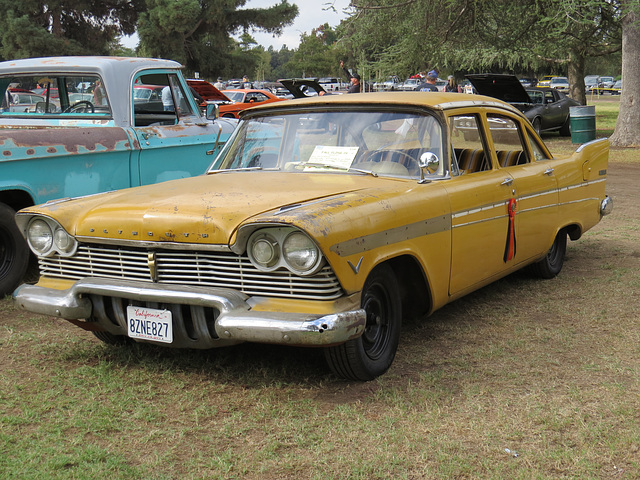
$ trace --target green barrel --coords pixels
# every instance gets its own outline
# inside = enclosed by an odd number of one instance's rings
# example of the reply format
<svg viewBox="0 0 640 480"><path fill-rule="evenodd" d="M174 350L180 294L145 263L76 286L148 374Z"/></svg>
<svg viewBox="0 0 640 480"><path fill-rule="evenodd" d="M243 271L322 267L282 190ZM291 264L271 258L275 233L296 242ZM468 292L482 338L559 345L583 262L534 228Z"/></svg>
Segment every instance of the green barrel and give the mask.
<svg viewBox="0 0 640 480"><path fill-rule="evenodd" d="M595 139L595 128L596 124L595 111L595 106L575 106L570 108L570 127L572 143L577 144L585 143Z"/></svg>

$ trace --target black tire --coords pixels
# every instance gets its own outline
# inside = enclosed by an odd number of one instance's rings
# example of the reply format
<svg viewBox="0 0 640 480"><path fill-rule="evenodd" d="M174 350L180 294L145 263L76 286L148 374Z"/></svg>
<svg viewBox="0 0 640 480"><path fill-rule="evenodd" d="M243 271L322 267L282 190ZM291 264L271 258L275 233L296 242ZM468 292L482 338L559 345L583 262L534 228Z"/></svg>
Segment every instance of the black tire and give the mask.
<svg viewBox="0 0 640 480"><path fill-rule="evenodd" d="M550 279L558 275L562 269L567 245L567 231L561 230L557 235L550 249L545 257L541 260L531 265L530 269L533 274L541 278Z"/></svg>
<svg viewBox="0 0 640 480"><path fill-rule="evenodd" d="M4 296L13 292L23 279L26 273L29 262L29 249L26 241L20 232L15 222L15 210L5 204L0 203L0 295Z"/></svg>
<svg viewBox="0 0 640 480"><path fill-rule="evenodd" d="M128 337L124 335L115 335L110 333L106 331L91 331L98 339L107 344L112 345L124 345L131 344L132 340Z"/></svg>
<svg viewBox="0 0 640 480"><path fill-rule="evenodd" d="M560 136L564 136L566 137L571 135L570 124L570 119L569 114L566 119L564 124L562 126L559 131Z"/></svg>
<svg viewBox="0 0 640 480"><path fill-rule="evenodd" d="M382 265L374 270L367 279L363 287L361 305L366 312L367 320L365 331L361 337L333 347L325 348L325 357L331 369L337 375L348 380L365 381L372 380L386 372L393 362L397 349L400 336L402 313L400 290L393 270L387 265Z"/></svg>
<svg viewBox="0 0 640 480"><path fill-rule="evenodd" d="M537 117L533 120L532 125L534 130L539 136L541 133L541 121L539 117Z"/></svg>

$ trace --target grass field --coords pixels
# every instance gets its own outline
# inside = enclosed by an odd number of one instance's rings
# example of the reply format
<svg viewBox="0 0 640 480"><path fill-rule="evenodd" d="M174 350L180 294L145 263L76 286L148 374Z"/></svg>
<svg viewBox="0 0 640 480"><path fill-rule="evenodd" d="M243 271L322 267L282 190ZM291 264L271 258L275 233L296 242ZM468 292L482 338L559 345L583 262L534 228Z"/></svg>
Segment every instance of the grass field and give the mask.
<svg viewBox="0 0 640 480"><path fill-rule="evenodd" d="M523 273L514 274L443 308L430 317L405 324L398 356L390 371L372 383L350 383L335 378L327 371L320 351L247 344L214 351L171 351L145 345L117 348L107 346L68 322L15 310L8 298L0 303L0 479L364 479L640 479L640 304L640 214L636 205L640 167L637 151L612 150L607 189L615 201L614 212L578 241L569 244L564 271L554 280L538 281ZM598 136L610 134L613 98L597 101ZM545 138L553 151L572 151L570 140L551 135Z"/></svg>

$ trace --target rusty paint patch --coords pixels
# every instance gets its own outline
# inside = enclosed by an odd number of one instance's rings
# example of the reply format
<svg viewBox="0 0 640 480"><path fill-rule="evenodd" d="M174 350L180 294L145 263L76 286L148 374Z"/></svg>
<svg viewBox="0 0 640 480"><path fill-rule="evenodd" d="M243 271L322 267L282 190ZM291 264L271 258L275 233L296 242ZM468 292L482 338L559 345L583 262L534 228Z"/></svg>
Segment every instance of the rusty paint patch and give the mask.
<svg viewBox="0 0 640 480"><path fill-rule="evenodd" d="M35 154L35 150L33 149L28 149L26 152L27 155L33 155Z"/></svg>
<svg viewBox="0 0 640 480"><path fill-rule="evenodd" d="M129 138L123 128L117 127L97 127L91 128L75 127L73 128L50 128L40 129L37 136L29 129L22 129L18 128L0 131L0 142L6 142L7 145L12 143L19 148L28 148L47 147L47 153L55 153L61 149L70 153L78 153L80 148L89 151L103 150L113 151L125 142L129 143Z"/></svg>

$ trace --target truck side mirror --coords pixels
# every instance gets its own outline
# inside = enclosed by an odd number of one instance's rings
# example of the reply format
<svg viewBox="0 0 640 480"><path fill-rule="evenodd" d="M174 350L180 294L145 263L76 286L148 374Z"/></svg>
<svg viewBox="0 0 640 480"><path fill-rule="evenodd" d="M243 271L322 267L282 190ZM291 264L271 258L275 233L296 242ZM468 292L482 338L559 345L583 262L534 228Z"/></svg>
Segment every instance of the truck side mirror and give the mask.
<svg viewBox="0 0 640 480"><path fill-rule="evenodd" d="M214 103L207 102L206 107L206 118L209 120L215 120L219 118L219 108L218 104Z"/></svg>

